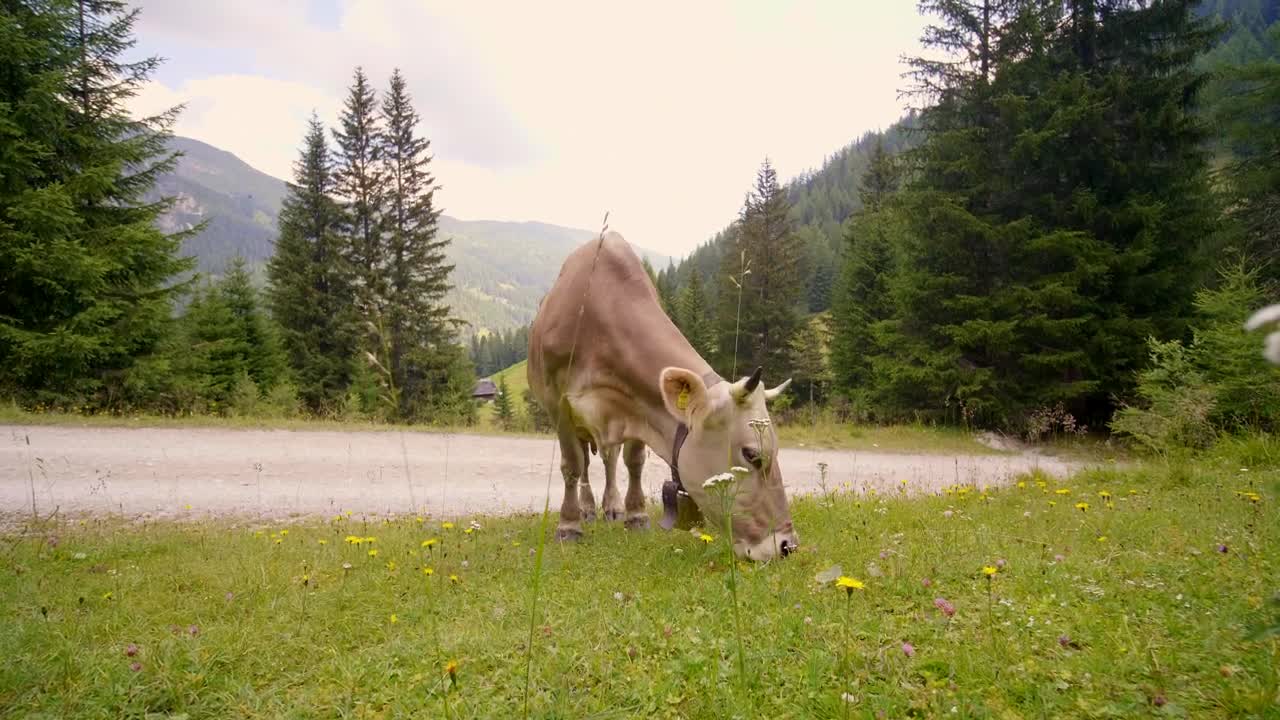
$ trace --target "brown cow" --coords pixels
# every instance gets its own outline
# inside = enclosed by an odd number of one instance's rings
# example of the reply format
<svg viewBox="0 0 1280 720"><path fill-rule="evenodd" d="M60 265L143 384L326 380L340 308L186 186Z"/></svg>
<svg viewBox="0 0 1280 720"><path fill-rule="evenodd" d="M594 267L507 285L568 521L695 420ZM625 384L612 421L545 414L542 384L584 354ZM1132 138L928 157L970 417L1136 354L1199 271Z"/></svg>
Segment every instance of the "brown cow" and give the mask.
<svg viewBox="0 0 1280 720"><path fill-rule="evenodd" d="M756 560L767 560L798 547L777 458L777 443L765 402L783 391L787 383L767 392L760 384L760 372L732 384L721 380L662 311L656 291L635 252L619 234L611 231L575 250L565 262L555 284L544 299L530 333L528 376L530 387L549 414L560 441L565 492L557 532L558 538L572 540L582 536L582 519L594 519L596 506L587 475L589 450L598 448L605 465L604 516L609 521L625 518L626 528L646 528L649 522L640 480L647 446L668 462L684 481L684 488L714 528L724 526L720 502L703 487L704 480L738 467L731 503L736 554ZM622 451L630 482L623 505L615 479L618 451Z"/></svg>

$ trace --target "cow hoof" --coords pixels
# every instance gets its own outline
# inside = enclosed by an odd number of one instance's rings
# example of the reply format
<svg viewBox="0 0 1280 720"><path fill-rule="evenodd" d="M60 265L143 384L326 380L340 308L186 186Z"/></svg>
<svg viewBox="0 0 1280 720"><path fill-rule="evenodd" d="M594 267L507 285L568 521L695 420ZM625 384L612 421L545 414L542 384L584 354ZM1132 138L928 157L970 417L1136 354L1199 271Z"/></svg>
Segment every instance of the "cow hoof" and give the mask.
<svg viewBox="0 0 1280 720"><path fill-rule="evenodd" d="M576 542L583 537L583 533L579 528L571 527L559 527L557 531L556 537L558 541Z"/></svg>
<svg viewBox="0 0 1280 720"><path fill-rule="evenodd" d="M582 517L583 522L595 522L597 516L595 510L593 510L583 512Z"/></svg>
<svg viewBox="0 0 1280 720"><path fill-rule="evenodd" d="M604 517L606 521L610 521L612 522L622 520L624 516L624 512L617 510L606 510L604 513Z"/></svg>
<svg viewBox="0 0 1280 720"><path fill-rule="evenodd" d="M639 515L641 516L630 517L625 520L625 528L629 530L648 530L650 527L650 518L646 515Z"/></svg>

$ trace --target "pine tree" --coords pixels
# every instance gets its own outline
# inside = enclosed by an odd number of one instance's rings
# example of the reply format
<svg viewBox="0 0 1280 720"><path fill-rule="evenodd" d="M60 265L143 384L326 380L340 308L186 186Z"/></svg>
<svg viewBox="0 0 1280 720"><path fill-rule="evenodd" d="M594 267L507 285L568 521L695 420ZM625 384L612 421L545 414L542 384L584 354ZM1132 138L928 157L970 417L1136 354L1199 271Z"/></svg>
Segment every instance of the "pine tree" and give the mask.
<svg viewBox="0 0 1280 720"><path fill-rule="evenodd" d="M161 61L154 56L131 62L121 59L134 46L133 27L139 12L113 0L56 1L13 0L0 6L0 209L0 392L12 393L26 403L121 405L131 402L127 392L139 361L152 356L171 328L171 301L187 287L174 279L192 266L178 255L181 235L164 235L155 223L170 201L146 202L143 197L160 175L174 168L175 156L166 149L177 109L140 119L131 118L123 104L144 86Z"/></svg>
<svg viewBox="0 0 1280 720"><path fill-rule="evenodd" d="M357 350L351 286L342 255L342 242L335 231L342 213L331 197L334 179L324 129L319 120L313 115L279 219L280 232L274 255L268 265L269 289L268 294L272 315L281 327L283 344L304 405L313 415L334 412L346 396L354 375L352 366Z"/></svg>
<svg viewBox="0 0 1280 720"><path fill-rule="evenodd" d="M217 291L235 319L235 334L245 349L244 370L260 391L266 393L285 379L286 363L280 343L279 332L272 320L262 311L259 292L253 285L243 257L236 256L232 261L223 277L217 285Z"/></svg>
<svg viewBox="0 0 1280 720"><path fill-rule="evenodd" d="M508 431L514 428L515 421L514 406L510 397L505 375L499 378L498 391L494 401L495 417L500 428Z"/></svg>
<svg viewBox="0 0 1280 720"><path fill-rule="evenodd" d="M228 409L237 380L247 370L247 358L250 349L239 331L237 320L234 312L216 285L206 285L195 292L180 321L182 338L185 344L178 366L180 370L187 378L204 410L218 414L225 413Z"/></svg>
<svg viewBox="0 0 1280 720"><path fill-rule="evenodd" d="M876 325L892 318L894 310L887 283L893 271L894 246L901 232L896 216L886 207L899 185L900 172L893 158L886 153L882 143L877 143L869 166L861 181L860 196L863 208L853 217L846 231L846 245L839 279L833 302L832 375L836 386L847 396L856 398L864 410L872 388L872 358L880 352L874 340Z"/></svg>
<svg viewBox="0 0 1280 720"><path fill-rule="evenodd" d="M369 323L382 317L388 305L385 273L388 252L384 230L387 211L385 194L388 186L382 154L386 145L380 125L376 94L362 68L357 67L339 121L340 127L332 131L337 148L332 192L341 204L342 212L339 231L360 317Z"/></svg>
<svg viewBox="0 0 1280 720"><path fill-rule="evenodd" d="M427 370L437 362L431 357L442 353L452 356L457 338L454 322L443 299L450 289L449 276L454 266L446 262L445 251L450 241L437 235L439 211L434 206L435 181L429 170L429 141L417 135L419 120L400 71L393 72L382 107L383 132L377 152L382 164L379 174L387 188L379 193L385 204L383 227L385 235L384 307L380 326L389 359L388 369L399 392L400 405L396 412L402 420L426 418L437 404L455 405L463 401L457 397L435 397L458 384L433 382ZM466 389L467 403L470 393L468 381Z"/></svg>
<svg viewBox="0 0 1280 720"><path fill-rule="evenodd" d="M770 377L785 377L790 368L789 342L800 325L799 307L804 289L801 273L802 247L788 217L789 205L772 166L766 158L758 172L754 188L747 196L737 226L733 248L725 257L727 264L720 269L728 287L722 287L719 325L721 365L732 374L740 374L762 365ZM738 307L738 282L742 290L740 318Z"/></svg>
<svg viewBox="0 0 1280 720"><path fill-rule="evenodd" d="M1035 409L1062 403L1078 418L1095 424L1109 416L1116 393L1132 385L1135 370L1145 361L1145 337L1167 338L1182 334L1189 311L1197 246L1214 228L1203 147L1204 131L1192 105L1202 77L1190 64L1212 34L1209 28L1190 17L1185 3L1132 4L1123 0L1081 0L1065 4L937 2L943 22L925 37L957 39L955 62L915 61L918 81L936 104L923 115L929 138L915 155L918 171L901 199L900 216L907 229L889 288L897 309L881 340L898 361L882 367L886 394L897 413L947 415L1017 429Z"/></svg>
<svg viewBox="0 0 1280 720"><path fill-rule="evenodd" d="M1229 67L1222 73L1227 95L1218 108L1218 120L1226 128L1232 161L1227 170L1230 200L1230 216L1237 224L1241 237L1237 244L1239 249L1264 268L1263 277L1280 283L1280 112L1280 63L1255 60L1242 65ZM1274 45L1280 48L1280 24L1269 32Z"/></svg>
<svg viewBox="0 0 1280 720"><path fill-rule="evenodd" d="M716 347L716 333L714 320L711 316L712 309L707 299L701 272L693 268L687 284L680 292L677 304L678 325L689 342L701 356L709 361L713 359Z"/></svg>
<svg viewBox="0 0 1280 720"><path fill-rule="evenodd" d="M832 335L826 315L815 315L802 325L792 338L788 349L791 356L792 375L795 381L797 394L806 397L811 408L822 399L826 388L834 377L831 366L831 343Z"/></svg>

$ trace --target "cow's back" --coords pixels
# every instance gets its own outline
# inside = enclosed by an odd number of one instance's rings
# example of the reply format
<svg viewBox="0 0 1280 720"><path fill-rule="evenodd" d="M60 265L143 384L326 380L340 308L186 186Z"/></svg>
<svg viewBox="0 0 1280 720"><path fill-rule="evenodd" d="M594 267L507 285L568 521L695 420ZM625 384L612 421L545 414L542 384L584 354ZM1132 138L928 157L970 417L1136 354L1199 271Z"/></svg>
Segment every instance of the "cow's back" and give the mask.
<svg viewBox="0 0 1280 720"><path fill-rule="evenodd" d="M552 287L542 302L531 329L528 365L528 379L533 392L553 416L557 414L559 397L580 381L623 353L634 352L629 342L649 335L664 324L674 329L661 308L657 294L638 256L619 233L609 232L582 245L569 255Z"/></svg>

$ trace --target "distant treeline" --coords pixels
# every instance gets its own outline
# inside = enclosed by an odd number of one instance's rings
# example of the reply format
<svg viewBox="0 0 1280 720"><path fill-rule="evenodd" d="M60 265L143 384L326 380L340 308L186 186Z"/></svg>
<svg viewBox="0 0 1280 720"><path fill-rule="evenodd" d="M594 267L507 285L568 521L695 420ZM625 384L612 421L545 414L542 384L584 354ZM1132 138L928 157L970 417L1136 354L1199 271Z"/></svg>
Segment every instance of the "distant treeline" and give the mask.
<svg viewBox="0 0 1280 720"><path fill-rule="evenodd" d="M489 333L482 336L476 335L470 339L470 356L478 377L488 377L527 358L528 352L530 325L519 328Z"/></svg>

